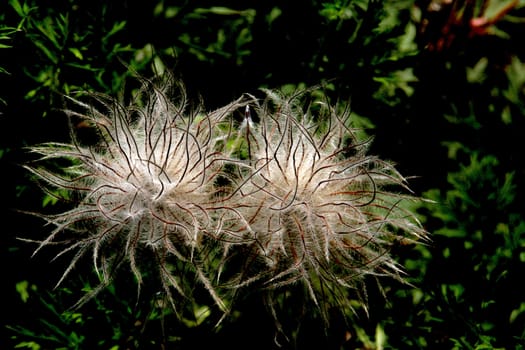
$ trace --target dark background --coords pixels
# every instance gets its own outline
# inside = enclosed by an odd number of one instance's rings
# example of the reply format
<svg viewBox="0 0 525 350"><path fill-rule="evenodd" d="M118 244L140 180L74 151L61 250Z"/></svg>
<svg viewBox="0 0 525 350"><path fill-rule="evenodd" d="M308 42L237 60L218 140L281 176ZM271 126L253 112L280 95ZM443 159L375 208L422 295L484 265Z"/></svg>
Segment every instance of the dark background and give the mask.
<svg viewBox="0 0 525 350"><path fill-rule="evenodd" d="M276 348L274 324L256 295L240 303L235 317L217 329L207 320L198 325L178 320L172 315L160 316L146 290L139 303L126 277L78 311L66 311L91 277L89 260L79 266L62 287L53 290L65 262L52 260L53 252L44 251L31 258L35 246L15 239L22 236L41 240L49 230L40 219L18 212L60 208L61 203L51 204L21 166L32 159L24 147L46 141L68 140L68 122L60 110L65 105L64 96L79 90L96 91L126 98L134 89L133 73L151 77L164 68L183 80L192 99L202 98L208 110L224 105L246 92L255 93L260 87L307 86L324 83L326 95L334 102L350 102L357 124L375 137L370 153L395 162L402 174L408 177L415 194L437 202L416 208L433 239L428 246L398 247L393 252L413 286L402 285L394 281L382 281L385 296L372 284L369 291L369 315L349 315L347 324L335 318L326 331L315 319L298 322L292 312L288 324L295 340L283 347L304 349L304 344L321 344L325 349L394 348L522 349L525 342L525 298L521 284L525 265L524 172L523 136L525 120L525 7L517 1L339 0L313 1L135 1L11 0L0 4L0 150L2 207L1 254L2 277L1 348L56 349L200 348L209 342L216 348Z"/></svg>

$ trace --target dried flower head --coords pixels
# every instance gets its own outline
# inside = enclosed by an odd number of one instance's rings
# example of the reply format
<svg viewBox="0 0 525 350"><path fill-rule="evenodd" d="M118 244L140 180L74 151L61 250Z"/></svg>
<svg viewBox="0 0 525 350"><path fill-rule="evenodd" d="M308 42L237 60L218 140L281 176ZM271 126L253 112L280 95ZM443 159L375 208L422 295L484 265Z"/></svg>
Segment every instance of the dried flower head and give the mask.
<svg viewBox="0 0 525 350"><path fill-rule="evenodd" d="M424 237L425 233L413 215L403 209L401 202L413 198L390 191L394 188L406 190L405 180L391 164L366 154L369 142L359 142L349 124L349 110L339 113L324 102L315 106L318 111L314 116L311 109L303 107L305 92L290 96L285 96L266 90L268 98L256 111L260 122L255 124L248 114L240 132L245 138L249 155L250 168L239 170L242 180L231 201L244 216L243 225L239 230L244 232L244 242L237 248L246 258L243 269L234 278L232 284L238 288L258 284L273 291L298 283L304 286L308 297L318 308L326 320L329 306L349 306L348 289L355 289L366 298L362 281L366 275L400 277L401 270L389 253L392 245L397 241Z"/></svg>
<svg viewBox="0 0 525 350"><path fill-rule="evenodd" d="M289 96L266 90L267 99L261 104L252 96L241 98L213 112L206 113L197 108L188 112L184 88L170 81L146 82L131 105L125 106L107 97L92 94L90 102L73 101L77 110L66 111L71 120L80 120L97 133L97 143L85 142L73 131L71 143L48 143L30 149L43 157L27 168L52 188L50 192L62 191L73 204L72 210L42 217L56 227L37 249L53 244L65 244L58 256L74 251L72 260L59 282L65 278L82 256L90 255L101 282L97 289L80 300L81 304L112 281L119 267L128 265L140 287L145 273L156 270L166 295L175 309L174 289L182 296L191 297L194 291L193 280L199 281L219 308L226 312L233 297L246 288L263 288L268 294L271 311L275 316L273 293L303 287L308 300L316 306L326 321L331 307L350 308L349 289L366 299L364 276L390 276L401 280L401 269L388 252L396 242L424 238L426 234L412 213L404 209L403 202L415 199L401 192L407 190L406 181L391 164L367 154L369 142L360 142L350 126L348 109L341 111L323 102L304 107L309 90ZM67 160L70 164L53 171L39 165L48 160L54 162ZM245 108L245 118L238 126L230 115L241 108ZM250 105L256 117L252 119Z"/></svg>
<svg viewBox="0 0 525 350"><path fill-rule="evenodd" d="M68 160L72 163L57 173L35 164L27 168L49 185L67 192L69 198L78 200L71 210L56 215L42 216L56 227L37 250L46 245L62 243L67 246L58 256L70 251L77 251L59 283L70 272L79 258L91 253L94 266L102 281L97 291L109 284L121 263L128 262L140 288L142 280L141 265L156 266L163 287L172 302L171 290L175 288L181 295L190 296L191 279L195 278L202 283L219 306L224 309L224 304L207 276L207 233L216 234L215 222L211 210L217 200L216 182L220 175L224 156L221 152L224 143L217 133L226 129L220 124L230 125L226 117L243 103L239 100L211 113L205 113L197 109L188 112L184 88L165 81L159 84L145 81L142 89L130 106L125 106L110 98L93 94L91 103L72 100L82 112L67 110L71 119L79 119L97 132L99 140L93 145L86 144L73 133L73 142L69 144L48 143L30 149L43 156L40 161L59 158Z"/></svg>

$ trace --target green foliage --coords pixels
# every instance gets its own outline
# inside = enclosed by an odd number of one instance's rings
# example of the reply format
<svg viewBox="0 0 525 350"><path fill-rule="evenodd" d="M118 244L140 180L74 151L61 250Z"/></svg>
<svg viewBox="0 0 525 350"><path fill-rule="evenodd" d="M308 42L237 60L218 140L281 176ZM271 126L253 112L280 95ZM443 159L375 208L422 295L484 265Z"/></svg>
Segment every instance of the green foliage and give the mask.
<svg viewBox="0 0 525 350"><path fill-rule="evenodd" d="M3 12L0 16L0 52L5 55L8 54L7 49L12 48L12 43L13 37L17 32L21 30L24 24L26 16L23 16L16 26L9 26L4 23L6 15ZM17 11L20 11L20 13L25 13L31 11L27 6L24 8L17 8ZM4 74L10 74L5 68L0 65L0 76ZM6 101L0 96L0 104L6 104ZM21 6L18 3L17 6Z"/></svg>
<svg viewBox="0 0 525 350"><path fill-rule="evenodd" d="M453 307L464 320L467 331L461 336L457 334L451 337L454 343L477 349L502 346L504 337L513 338L507 332L512 329L517 331L524 326L515 323L517 315L521 313L521 295L509 289L512 281L519 277L519 273L525 266L521 258L525 245L525 221L516 202L517 189L514 178L514 172L502 171L497 159L492 155L483 156L464 149L469 156L468 163L460 165L458 171L449 173L448 178L449 185L445 192L434 188L426 195L439 203L432 211L432 217L440 221L439 228L435 231L436 241L441 243L431 264L445 268L447 275L442 272L436 279L441 285L441 296L448 307ZM515 333L514 341L523 341L523 333Z"/></svg>
<svg viewBox="0 0 525 350"><path fill-rule="evenodd" d="M19 325L7 327L13 332L12 339L15 348L27 348L35 350L48 348L63 349L81 349L85 339L84 335L78 334L75 328L84 323L81 313L69 312L62 312L57 310L57 306L56 299L50 293L46 298L38 296L37 288L32 284L31 293L28 293L27 285L28 281L22 281L17 284L17 288L24 303L28 302L29 297L40 299L40 303L42 316L38 318L39 331L37 332Z"/></svg>
<svg viewBox="0 0 525 350"><path fill-rule="evenodd" d="M113 86L108 85L108 79L106 69L109 63L116 62L119 56L132 51L130 44L122 44L116 41L115 37L124 29L126 22L122 20L111 23L104 23L104 14L108 9L103 5L100 11L103 23L94 23L87 28L79 29L79 18L74 5L69 9L40 8L36 2L11 0L10 4L25 24L20 29L23 33L23 39L34 47L29 49L37 54L35 64L24 67L24 73L36 83L33 88L27 91L25 97L29 101L50 101L50 106L54 105L55 94L69 94L73 91L83 89L88 87L85 82L78 81L78 77L90 76L94 81L92 86L106 91L118 92L123 81L125 74L121 72L119 78L112 72L111 78ZM96 59L103 56L104 60ZM97 24L103 28L96 28Z"/></svg>

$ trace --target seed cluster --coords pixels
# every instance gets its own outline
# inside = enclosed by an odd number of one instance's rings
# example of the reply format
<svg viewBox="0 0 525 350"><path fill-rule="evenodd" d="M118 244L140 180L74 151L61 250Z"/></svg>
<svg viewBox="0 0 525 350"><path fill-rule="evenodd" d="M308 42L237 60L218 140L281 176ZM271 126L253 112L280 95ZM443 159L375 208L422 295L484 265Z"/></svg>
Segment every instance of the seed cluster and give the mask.
<svg viewBox="0 0 525 350"><path fill-rule="evenodd" d="M39 215L56 228L38 247L61 243L65 246L57 255L76 252L59 283L71 272L79 258L90 254L101 283L95 292L109 284L121 266L129 266L140 286L152 265L172 306L176 308L177 295L191 298L197 280L221 310L229 311L232 296L252 287L272 292L299 285L325 318L330 307L339 304L348 306L347 290L361 288L364 276L392 276L400 279L401 270L389 253L393 243L402 240L416 240L427 236L414 215L403 206L404 202L418 199L397 192L406 190L406 181L391 164L366 153L369 142L360 142L350 126L350 112L319 101L305 108L310 91L287 95L265 89L263 101L247 95L215 111L189 110L183 87L172 83L147 82L128 107L106 97L92 94L90 102L73 101L76 107L67 111L71 121L80 120L97 133L97 142L82 140L73 126L71 143L50 143L30 148L42 157L27 168L47 184L50 193L64 193L72 208L56 215ZM49 164L61 160L70 162L57 170L49 171ZM86 302L91 293L78 303Z"/></svg>

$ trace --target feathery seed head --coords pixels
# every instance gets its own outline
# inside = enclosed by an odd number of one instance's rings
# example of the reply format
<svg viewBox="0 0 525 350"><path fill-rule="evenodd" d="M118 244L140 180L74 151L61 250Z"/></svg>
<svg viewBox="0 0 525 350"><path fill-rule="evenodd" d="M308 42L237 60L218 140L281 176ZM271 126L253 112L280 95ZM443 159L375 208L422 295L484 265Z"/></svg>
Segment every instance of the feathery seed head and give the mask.
<svg viewBox="0 0 525 350"><path fill-rule="evenodd" d="M271 290L297 282L302 283L314 304L318 306L324 317L331 300L348 307L348 299L344 292L347 288L361 289L361 283L365 275L387 275L399 278L400 269L388 252L393 242L406 236L416 238L425 235L424 230L417 225L417 220L402 209L400 202L410 197L385 191L386 186L405 187L403 177L388 163L366 154L368 143L359 143L348 125L348 113L339 116L330 106L321 106L319 115L312 115L310 110L302 110L300 95L288 97L268 91L268 100L257 110L260 123L245 133L249 145L251 170L245 172L234 201L242 210L245 221L245 243L254 259L253 268L238 274L233 284L239 288L258 281Z"/></svg>
<svg viewBox="0 0 525 350"><path fill-rule="evenodd" d="M72 144L51 143L31 148L35 152L39 153L45 158L67 158L75 164L65 168L61 177L37 165L28 168L51 186L68 191L81 199L74 208L61 214L44 217L57 227L39 247L53 243L65 230L74 235L62 253L76 249L78 252L60 282L71 269L80 256L90 251L97 271L101 274L104 284L109 284L116 266L127 260L140 285L142 276L138 259L145 250L155 257L163 287L169 295L172 287L182 294L186 294L180 276L172 277L170 264L185 264L191 267L198 280L205 285L219 306L225 307L205 275L204 257L203 236L216 231L210 210L216 200L215 184L223 163L220 138L215 135L230 113L242 105L241 99L211 113L202 113L197 110L187 114L184 90L181 86L177 105L166 95L169 85L146 82L140 97L129 108L104 97L96 96L96 104L104 107L102 111L85 102L73 101L85 112L67 111L71 118L80 118L94 127L100 137L96 145L84 145L74 134Z"/></svg>
<svg viewBox="0 0 525 350"><path fill-rule="evenodd" d="M80 257L90 254L102 281L96 292L112 281L116 269L126 261L141 286L144 265L155 266L166 295L175 307L172 289L189 298L193 292L192 280L198 280L220 308L226 310L229 300L224 300L224 285L238 291L245 287L262 287L271 293L296 286L303 286L309 300L316 305L325 320L331 307L351 308L347 290L352 289L366 299L363 281L365 276L389 276L400 279L401 269L388 252L396 242L427 237L412 212L404 209L403 202L415 199L390 189L407 190L405 180L391 164L367 154L368 142L360 142L349 124L349 110L339 111L325 103L304 107L307 91L289 96L267 90L267 99L261 104L253 97L239 99L213 112L188 111L183 87L178 86L179 98L173 101L173 84L145 82L135 101L129 107L102 96L95 96L92 103L73 101L82 112L68 110L71 120L80 118L97 132L98 140L95 144L83 142L74 132L71 144L48 143L31 149L42 156L41 160L66 159L73 163L57 172L35 165L27 168L51 186L68 192L75 205L67 212L42 217L57 228L39 246L62 243L66 246L58 255L77 251L60 282L71 270ZM230 114L245 107L245 119L237 126ZM250 105L256 114L256 121L252 120ZM275 314L274 305L270 303L271 312Z"/></svg>

